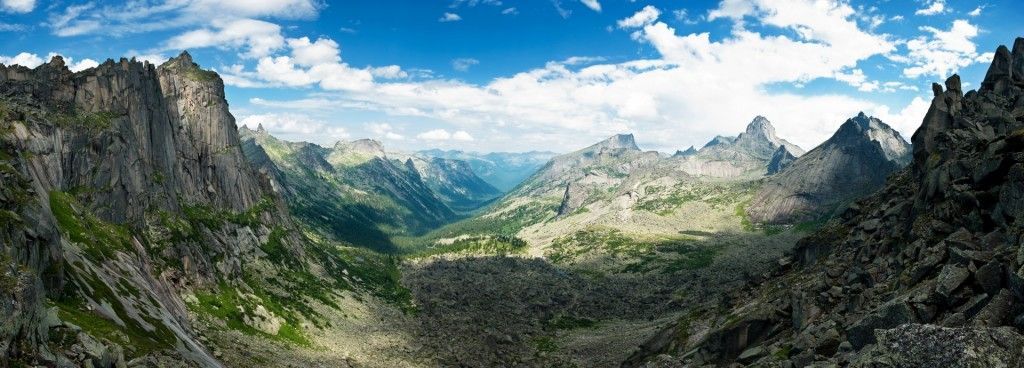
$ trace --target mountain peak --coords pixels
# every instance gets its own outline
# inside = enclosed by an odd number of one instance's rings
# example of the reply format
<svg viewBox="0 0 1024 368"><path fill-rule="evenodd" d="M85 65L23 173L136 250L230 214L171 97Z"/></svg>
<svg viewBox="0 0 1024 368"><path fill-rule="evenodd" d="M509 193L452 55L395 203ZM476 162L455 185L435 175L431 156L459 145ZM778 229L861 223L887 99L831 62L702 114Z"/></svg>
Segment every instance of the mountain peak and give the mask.
<svg viewBox="0 0 1024 368"><path fill-rule="evenodd" d="M696 150L694 146L691 145L689 148L684 151L680 150L677 150L673 157L682 157L691 156L697 154L698 151Z"/></svg>
<svg viewBox="0 0 1024 368"><path fill-rule="evenodd" d="M879 145L888 160L898 162L902 165L906 165L904 161L909 159L908 155L910 149L909 145L898 132L877 118L865 115L863 112L847 120L826 143L848 146L854 146L866 140L875 142Z"/></svg>
<svg viewBox="0 0 1024 368"><path fill-rule="evenodd" d="M267 132L263 126L262 123L259 123L257 127L256 132L260 134L266 134Z"/></svg>
<svg viewBox="0 0 1024 368"><path fill-rule="evenodd" d="M634 134L629 134L616 134L597 144L591 147L595 149L624 149L634 151L641 151L635 142Z"/></svg>
<svg viewBox="0 0 1024 368"><path fill-rule="evenodd" d="M747 125L745 133L746 135L756 137L764 137L771 141L775 141L777 139L774 127L768 119L763 116L758 115Z"/></svg>

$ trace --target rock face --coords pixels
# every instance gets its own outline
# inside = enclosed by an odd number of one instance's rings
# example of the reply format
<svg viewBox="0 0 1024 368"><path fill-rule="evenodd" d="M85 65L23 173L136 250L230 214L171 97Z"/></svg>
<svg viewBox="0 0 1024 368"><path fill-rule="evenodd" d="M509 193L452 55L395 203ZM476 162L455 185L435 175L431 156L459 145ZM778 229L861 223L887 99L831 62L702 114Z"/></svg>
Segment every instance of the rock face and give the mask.
<svg viewBox="0 0 1024 368"><path fill-rule="evenodd" d="M781 171L798 158L785 146L780 146L773 154L767 168L767 174L772 175Z"/></svg>
<svg viewBox="0 0 1024 368"><path fill-rule="evenodd" d="M313 246L296 231L284 204L275 193L280 187L276 172L254 170L243 154L234 121L224 100L223 83L216 73L200 69L186 52L158 67L133 60L112 61L72 74L59 56L35 69L0 65L0 224L0 312L6 317L0 328L0 366L123 366L130 360L161 366L221 366L199 341L193 328L197 317L189 312L182 295L240 289L261 295L251 299L288 297L306 301L306 292L340 285L339 256L321 252L315 257L306 256ZM278 320L283 312L291 328L298 328L292 309L263 310L261 316L249 316L254 309L239 311L238 324L258 318ZM295 289L298 277L318 283ZM267 289L270 277L281 288Z"/></svg>
<svg viewBox="0 0 1024 368"><path fill-rule="evenodd" d="M755 178L767 174L773 158L779 149L783 146L794 158L801 155L805 152L797 146L777 136L773 125L764 116L757 116L748 125L743 133L734 138L730 137L717 136L694 154L690 155L674 156L682 159L680 166L687 172L693 175L730 178L741 177Z"/></svg>
<svg viewBox="0 0 1024 368"><path fill-rule="evenodd" d="M792 223L816 219L829 214L850 201L870 193L882 187L888 176L910 163L910 146L897 132L879 120L861 113L843 123L831 138L801 157L796 159L783 170L766 181L749 206L748 213L754 221L770 223Z"/></svg>
<svg viewBox="0 0 1024 368"><path fill-rule="evenodd" d="M706 364L726 365L737 360L741 352L758 346L775 353L750 362L754 365L955 366L1019 366L1024 300L1024 251L1021 247L1024 189L1024 72L1014 61L1024 57L1024 39L1017 38L1013 54L1001 46L980 89L963 94L958 75L933 88L936 95L920 129L913 136L913 163L891 177L882 189L856 203L823 228L800 242L792 254L796 266L736 294L729 312L717 318L732 320L724 328L713 327L706 337L672 351L691 352L675 360L694 367ZM768 332L753 340L716 340L709 337L745 326ZM644 361L639 355L631 361Z"/></svg>

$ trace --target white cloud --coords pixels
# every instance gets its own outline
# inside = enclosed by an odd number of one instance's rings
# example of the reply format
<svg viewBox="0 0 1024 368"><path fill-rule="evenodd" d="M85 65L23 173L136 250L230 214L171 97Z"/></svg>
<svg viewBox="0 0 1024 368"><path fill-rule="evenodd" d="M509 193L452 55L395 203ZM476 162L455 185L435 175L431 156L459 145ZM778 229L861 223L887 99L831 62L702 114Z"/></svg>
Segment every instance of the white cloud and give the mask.
<svg viewBox="0 0 1024 368"><path fill-rule="evenodd" d="M468 132L459 130L461 131L457 131L452 134L452 139L458 141L474 141L474 139Z"/></svg>
<svg viewBox="0 0 1024 368"><path fill-rule="evenodd" d="M386 123L370 123L366 125L366 129L373 134L378 137L389 140L403 140L406 138L404 136L396 132L394 127L390 124Z"/></svg>
<svg viewBox="0 0 1024 368"><path fill-rule="evenodd" d="M915 78L925 75L933 75L941 79L971 64L990 61L982 54L978 54L975 44L971 39L977 36L979 31L977 27L965 20L955 20L947 32L933 27L923 27L919 29L931 34L921 36L907 41L906 46L908 50L905 61L911 65L903 70L904 77Z"/></svg>
<svg viewBox="0 0 1024 368"><path fill-rule="evenodd" d="M247 116L238 121L238 126L245 126L254 130L261 125L270 133L282 139L296 141L307 141L322 144L330 144L341 139L348 139L350 135L345 128L333 125L323 121L315 119L303 114L287 114L267 113Z"/></svg>
<svg viewBox="0 0 1024 368"><path fill-rule="evenodd" d="M969 16L975 17L980 16L985 6L979 6L975 8L975 9L968 13Z"/></svg>
<svg viewBox="0 0 1024 368"><path fill-rule="evenodd" d="M117 3L103 3L87 2L83 4L69 6L61 12L52 12L46 24L55 35L65 37L101 33L105 35L118 35L199 27L206 27L213 22L227 22L232 20L251 18L307 19L316 17L324 4L321 0L151 0L149 1L129 1Z"/></svg>
<svg viewBox="0 0 1024 368"><path fill-rule="evenodd" d="M474 139L468 132L461 130L451 133L444 129L434 129L418 134L416 137L421 140L432 141L458 141L467 142L474 141Z"/></svg>
<svg viewBox="0 0 1024 368"><path fill-rule="evenodd" d="M390 66L376 67L369 69L373 77L385 79L400 79L408 77L408 73L402 70L400 66L396 65L388 65Z"/></svg>
<svg viewBox="0 0 1024 368"><path fill-rule="evenodd" d="M630 17L618 21L617 24L620 29L639 28L650 24L657 20L661 13L658 9L650 5L648 5Z"/></svg>
<svg viewBox="0 0 1024 368"><path fill-rule="evenodd" d="M302 19L315 17L322 7L321 2L317 0L194 0L184 2L186 5L183 10L191 15L205 17L216 17L227 15L238 17L273 17L289 19ZM168 1L168 3L178 3L181 1Z"/></svg>
<svg viewBox="0 0 1024 368"><path fill-rule="evenodd" d="M463 72L468 71L470 67L474 66L479 64L479 60L471 58L460 58L452 61L452 68L457 71L461 71Z"/></svg>
<svg viewBox="0 0 1024 368"><path fill-rule="evenodd" d="M170 58L162 54L158 53L140 53L136 51L132 50L127 53L128 57L133 57L140 61L145 61L155 65L160 65L165 62Z"/></svg>
<svg viewBox="0 0 1024 368"><path fill-rule="evenodd" d="M69 57L66 61L68 63L68 67L72 72L76 72L87 69L92 68L99 66L98 62L94 60L86 58L81 60L77 62L73 62Z"/></svg>
<svg viewBox="0 0 1024 368"><path fill-rule="evenodd" d="M946 12L945 0L931 0L927 7L919 9L915 11L915 15L923 15L927 16L939 14Z"/></svg>
<svg viewBox="0 0 1024 368"><path fill-rule="evenodd" d="M458 14L446 12L437 20L440 22L452 22L459 21L462 19Z"/></svg>
<svg viewBox="0 0 1024 368"><path fill-rule="evenodd" d="M339 45L334 41L328 38L320 38L311 43L308 37L301 37L303 38L288 39L287 44L291 49L296 63L303 66L311 66L320 64L341 62Z"/></svg>
<svg viewBox="0 0 1024 368"><path fill-rule="evenodd" d="M599 12L602 10L601 5L598 0L580 0L584 5L594 11Z"/></svg>
<svg viewBox="0 0 1024 368"><path fill-rule="evenodd" d="M9 65L21 65L30 68L34 68L42 64L46 61L37 55L32 53L23 52L11 57L0 55L0 64Z"/></svg>
<svg viewBox="0 0 1024 368"><path fill-rule="evenodd" d="M506 15L516 15L519 13L516 7L511 7L503 10L502 10L501 14Z"/></svg>
<svg viewBox="0 0 1024 368"><path fill-rule="evenodd" d="M245 49L241 56L254 58L266 56L285 45L285 39L281 34L281 28L277 24L251 19L238 19L230 21L214 21L209 28L200 29L187 32L174 37L167 41L164 47L165 50L182 50L192 48L216 47L224 49Z"/></svg>
<svg viewBox="0 0 1024 368"><path fill-rule="evenodd" d="M0 0L0 9L6 12L17 13L29 13L35 8L36 2L35 0Z"/></svg>
<svg viewBox="0 0 1024 368"><path fill-rule="evenodd" d="M691 19L687 10L685 9L677 9L672 12L676 20L689 25L697 24L699 20L695 19Z"/></svg>
<svg viewBox="0 0 1024 368"><path fill-rule="evenodd" d="M782 136L809 149L831 135L841 123L861 110L899 124L901 132L908 137L924 115L912 116L917 110L906 108L892 114L888 106L847 95L823 94L806 95L767 86L803 84L818 78L835 79L865 91L886 92L916 88L902 83L871 80L857 64L873 56L892 55L898 42L857 24L868 24L844 1L726 0L708 15L734 23L730 34L713 36L709 33L681 34L656 17L633 28L636 41L650 44L658 54L657 59L598 64L602 59L572 58L480 84L441 79L385 81L369 67L360 70L339 62L306 67L295 64L294 55L267 56L280 70L255 71L256 78L284 85L284 77L306 87L318 83L322 89L342 89L342 93L318 92L307 98L290 101L251 100L252 104L270 108L329 113L364 110L450 124L456 128L427 130L415 136L420 140L434 142L471 142L473 132L488 129L486 142L472 140L491 149L571 149L587 145L610 134L637 131L648 147L668 150L692 144L699 145L715 134L737 134L755 114L769 116ZM341 88L322 82L332 68L353 73L340 81L356 82ZM954 48L956 39L947 40Z"/></svg>
<svg viewBox="0 0 1024 368"><path fill-rule="evenodd" d="M931 104L930 100L926 100L920 97L915 97L908 105L898 112L894 113L890 112L888 107L884 106L880 106L871 111L871 115L875 116L895 129L900 132L904 139L909 141L912 135L920 125L927 111Z"/></svg>

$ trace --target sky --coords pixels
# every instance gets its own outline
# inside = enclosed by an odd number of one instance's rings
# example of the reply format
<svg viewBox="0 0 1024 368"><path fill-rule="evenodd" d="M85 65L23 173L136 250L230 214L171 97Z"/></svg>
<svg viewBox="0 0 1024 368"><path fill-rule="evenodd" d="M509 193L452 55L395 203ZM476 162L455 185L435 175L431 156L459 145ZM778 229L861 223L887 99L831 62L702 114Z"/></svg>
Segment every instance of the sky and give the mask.
<svg viewBox="0 0 1024 368"><path fill-rule="evenodd" d="M133 57L159 64L187 49L197 63L222 75L230 108L239 125L261 125L278 137L330 145L339 140L377 138L390 149L409 151L432 148L474 151L575 151L617 133L634 133L641 148L666 152L702 145L716 135L736 135L758 114L773 122L778 135L809 150L829 137L845 120L861 111L884 120L909 140L931 102L931 84L959 72L967 90L978 86L997 46L1024 35L1024 2L1017 0L673 0L349 0L135 0L127 2L86 1L0 0L0 63L35 67L59 53L73 70L87 69L109 58Z"/></svg>

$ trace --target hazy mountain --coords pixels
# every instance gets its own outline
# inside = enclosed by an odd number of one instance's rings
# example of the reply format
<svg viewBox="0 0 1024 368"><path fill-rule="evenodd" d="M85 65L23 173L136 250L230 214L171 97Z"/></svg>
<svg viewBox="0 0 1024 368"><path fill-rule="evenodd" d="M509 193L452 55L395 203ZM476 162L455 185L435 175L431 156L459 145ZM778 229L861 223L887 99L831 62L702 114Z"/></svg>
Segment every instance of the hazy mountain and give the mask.
<svg viewBox="0 0 1024 368"><path fill-rule="evenodd" d="M752 219L759 222L788 223L812 220L828 214L854 199L871 193L882 187L888 176L910 163L910 146L896 131L876 118L861 113L842 124L835 134L819 146L798 158L774 176L770 177L754 198L748 210Z"/></svg>
<svg viewBox="0 0 1024 368"><path fill-rule="evenodd" d="M680 166L686 171L694 175L728 178L743 177L749 179L758 178L768 173L773 157L780 147L784 147L792 156L800 156L805 152L797 146L777 136L773 125L765 118L757 115L747 126L745 131L734 138L730 137L717 136L694 154L674 156L680 160Z"/></svg>
<svg viewBox="0 0 1024 368"><path fill-rule="evenodd" d="M422 155L463 161L468 163L475 174L488 183L503 192L509 191L543 166L556 153L535 151L520 153L494 152L490 153L477 153L451 150L447 151L434 149L417 152Z"/></svg>
<svg viewBox="0 0 1024 368"><path fill-rule="evenodd" d="M421 154L408 155L392 153L393 158L404 161L406 166L413 167L419 174L423 180L443 202L453 209L460 212L472 211L491 200L500 196L502 192L478 176L468 162L458 159L452 159L426 156Z"/></svg>

